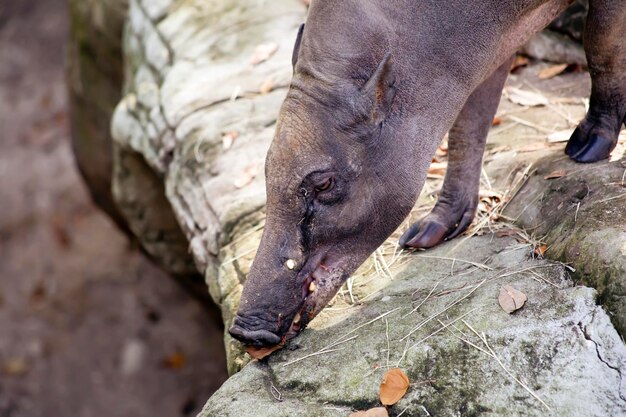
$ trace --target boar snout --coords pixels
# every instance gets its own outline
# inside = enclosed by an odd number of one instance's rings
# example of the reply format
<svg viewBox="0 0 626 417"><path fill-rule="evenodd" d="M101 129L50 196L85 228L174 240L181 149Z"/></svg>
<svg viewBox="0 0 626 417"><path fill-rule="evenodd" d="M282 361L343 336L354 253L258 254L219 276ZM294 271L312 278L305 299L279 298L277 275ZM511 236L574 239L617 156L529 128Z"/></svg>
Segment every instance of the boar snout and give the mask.
<svg viewBox="0 0 626 417"><path fill-rule="evenodd" d="M246 345L261 347L277 345L281 342L281 337L268 330L262 329L251 329L244 318L237 316L232 327L229 330L230 335Z"/></svg>

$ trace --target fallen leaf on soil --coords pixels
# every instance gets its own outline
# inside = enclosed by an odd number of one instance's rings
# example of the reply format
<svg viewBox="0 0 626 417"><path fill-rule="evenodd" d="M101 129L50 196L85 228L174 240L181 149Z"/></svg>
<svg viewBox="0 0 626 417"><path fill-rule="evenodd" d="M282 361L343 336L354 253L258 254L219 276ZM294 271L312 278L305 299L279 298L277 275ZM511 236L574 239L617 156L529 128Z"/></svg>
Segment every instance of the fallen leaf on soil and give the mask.
<svg viewBox="0 0 626 417"><path fill-rule="evenodd" d="M520 231L520 229L513 227L507 227L507 228L496 231L495 234L498 237L504 237L517 236Z"/></svg>
<svg viewBox="0 0 626 417"><path fill-rule="evenodd" d="M252 358L260 360L268 356L275 351L281 349L283 346L279 344L271 347L260 348L252 346L247 346L245 350Z"/></svg>
<svg viewBox="0 0 626 417"><path fill-rule="evenodd" d="M539 257L543 258L544 254L545 253L547 249L547 245L541 245L537 247L536 247L534 251L535 255L536 255Z"/></svg>
<svg viewBox="0 0 626 417"><path fill-rule="evenodd" d="M223 135L222 140L223 149L227 149L231 148L233 144L235 139L237 138L239 134L238 132L233 130L233 131L228 132Z"/></svg>
<svg viewBox="0 0 626 417"><path fill-rule="evenodd" d="M554 171L545 176L544 179L548 180L551 179L555 179L563 177L566 175L566 171L564 170L557 170L555 171Z"/></svg>
<svg viewBox="0 0 626 417"><path fill-rule="evenodd" d="M352 413L347 417L388 417L389 415L385 407L375 407L377 408L373 408L366 411L360 411Z"/></svg>
<svg viewBox="0 0 626 417"><path fill-rule="evenodd" d="M561 73L567 68L568 64L564 63L562 64L558 64L549 66L545 68L544 68L538 72L538 78L543 79L549 79Z"/></svg>
<svg viewBox="0 0 626 417"><path fill-rule="evenodd" d="M499 192L494 190L486 189L480 189L479 192L479 198L482 199L492 199L501 200L503 199L503 195Z"/></svg>
<svg viewBox="0 0 626 417"><path fill-rule="evenodd" d="M409 385L409 380L405 373L400 368L392 368L384 375L380 387L380 400L383 405L392 405L399 401L407 392Z"/></svg>
<svg viewBox="0 0 626 417"><path fill-rule="evenodd" d="M267 79L263 81L259 88L259 92L262 94L266 94L272 91L273 87L274 87L274 83L271 78L267 78Z"/></svg>
<svg viewBox="0 0 626 417"><path fill-rule="evenodd" d="M526 56L516 55L514 60L511 66L510 72L512 73L516 71L518 69L526 66L529 64L529 60Z"/></svg>
<svg viewBox="0 0 626 417"><path fill-rule="evenodd" d="M540 106L547 105L549 102L547 98L541 94L534 92L526 90L522 90L514 87L508 87L504 89L504 93L508 100L516 104L524 106Z"/></svg>
<svg viewBox="0 0 626 417"><path fill-rule="evenodd" d="M242 188L252 182L258 173L258 169L257 164L247 166L242 173L234 182L235 188Z"/></svg>
<svg viewBox="0 0 626 417"><path fill-rule="evenodd" d="M253 53L250 58L250 63L253 65L257 65L265 61L271 57L278 49L278 45L274 42L268 42L270 43L259 44L255 49Z"/></svg>
<svg viewBox="0 0 626 417"><path fill-rule="evenodd" d="M549 148L548 144L544 142L535 142L537 143L532 143L528 145L521 147L517 149L516 150L521 153L526 152L531 152L535 151L542 150Z"/></svg>
<svg viewBox="0 0 626 417"><path fill-rule="evenodd" d="M180 352L176 352L164 358L162 363L164 367L175 370L180 369L185 366L186 362L186 357Z"/></svg>
<svg viewBox="0 0 626 417"><path fill-rule="evenodd" d="M65 223L62 219L58 217L54 217L52 224L52 228L53 234L58 244L63 248L67 248L71 246L71 237L69 232Z"/></svg>
<svg viewBox="0 0 626 417"><path fill-rule="evenodd" d="M448 153L448 143L447 138L444 138L440 145L438 147L435 154L435 158L443 157L447 155Z"/></svg>
<svg viewBox="0 0 626 417"><path fill-rule="evenodd" d="M501 287L499 296L498 301L501 307L509 314L521 308L527 300L527 296L522 292L516 289L509 285L505 285Z"/></svg>
<svg viewBox="0 0 626 417"><path fill-rule="evenodd" d="M17 376L25 374L29 369L27 362L24 358L13 358L8 360L4 363L3 370L4 373L10 376Z"/></svg>
<svg viewBox="0 0 626 417"><path fill-rule="evenodd" d="M431 178L444 178L447 166L447 163L443 162L444 163L438 162L433 162L430 166L428 172L428 177Z"/></svg>
<svg viewBox="0 0 626 417"><path fill-rule="evenodd" d="M571 129L567 129L554 132L550 134L547 138L548 142L553 143L563 142L568 141L572 134L573 134L574 130L572 127Z"/></svg>
<svg viewBox="0 0 626 417"><path fill-rule="evenodd" d="M39 281L32 290L30 296L30 302L34 304L40 303L41 302L45 300L47 293L45 284L41 281Z"/></svg>

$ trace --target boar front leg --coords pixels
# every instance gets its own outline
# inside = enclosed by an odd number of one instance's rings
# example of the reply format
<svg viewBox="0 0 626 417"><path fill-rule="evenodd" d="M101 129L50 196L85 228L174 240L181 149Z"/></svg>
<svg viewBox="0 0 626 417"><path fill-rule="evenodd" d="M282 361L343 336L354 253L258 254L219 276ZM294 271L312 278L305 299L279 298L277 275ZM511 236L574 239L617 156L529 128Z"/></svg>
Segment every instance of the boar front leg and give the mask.
<svg viewBox="0 0 626 417"><path fill-rule="evenodd" d="M512 62L512 58L507 60L470 95L449 133L449 141L448 166L440 196L433 210L425 217L411 226L402 236L399 243L402 247L429 248L454 237L466 230L473 220L477 208L482 161L487 135L500 100L501 92Z"/></svg>

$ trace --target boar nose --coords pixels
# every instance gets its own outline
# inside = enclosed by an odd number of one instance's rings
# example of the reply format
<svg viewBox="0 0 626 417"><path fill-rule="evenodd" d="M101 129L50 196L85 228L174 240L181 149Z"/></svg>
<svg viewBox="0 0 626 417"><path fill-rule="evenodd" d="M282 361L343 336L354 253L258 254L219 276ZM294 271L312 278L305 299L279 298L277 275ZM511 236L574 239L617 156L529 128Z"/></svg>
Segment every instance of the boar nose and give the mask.
<svg viewBox="0 0 626 417"><path fill-rule="evenodd" d="M281 338L272 332L265 330L248 330L235 323L229 330L230 335L246 345L261 346L273 346L278 344L281 342Z"/></svg>

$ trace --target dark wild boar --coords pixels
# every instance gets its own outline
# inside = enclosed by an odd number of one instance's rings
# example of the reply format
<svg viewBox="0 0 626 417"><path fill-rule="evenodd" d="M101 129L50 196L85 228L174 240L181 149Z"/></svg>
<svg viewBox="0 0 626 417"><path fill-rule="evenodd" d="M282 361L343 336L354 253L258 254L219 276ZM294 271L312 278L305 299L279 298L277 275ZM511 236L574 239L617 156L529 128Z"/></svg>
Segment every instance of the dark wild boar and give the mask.
<svg viewBox="0 0 626 417"><path fill-rule="evenodd" d="M570 0L449 0L313 0L306 23L299 31L293 54L294 76L281 109L274 139L266 159L267 199L267 219L260 246L243 291L240 306L229 334L246 344L259 347L279 344L300 331L332 298L349 275L400 225L412 208L423 185L429 164L442 137L449 131L449 163L442 192L432 212L408 229L399 242L405 247L428 248L462 233L472 221L478 202L479 179L485 142L515 50L568 6ZM592 81L590 108L564 150L575 161L592 162L607 158L617 142L618 134L626 115L626 0L591 0L584 42Z"/></svg>

